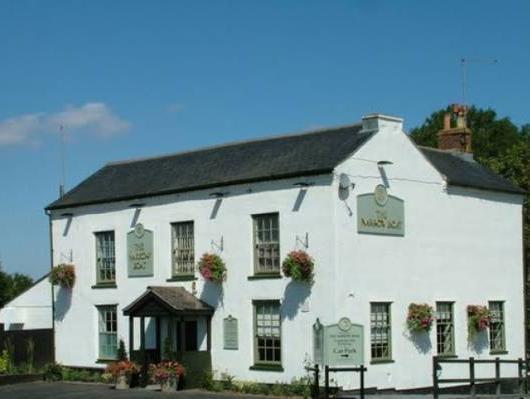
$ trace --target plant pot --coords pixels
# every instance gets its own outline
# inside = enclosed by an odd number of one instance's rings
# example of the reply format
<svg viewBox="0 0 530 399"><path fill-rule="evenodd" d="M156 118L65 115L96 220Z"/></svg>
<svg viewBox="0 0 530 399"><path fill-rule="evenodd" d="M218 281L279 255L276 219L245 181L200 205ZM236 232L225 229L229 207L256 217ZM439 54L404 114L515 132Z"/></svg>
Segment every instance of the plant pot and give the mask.
<svg viewBox="0 0 530 399"><path fill-rule="evenodd" d="M116 381L115 388L117 390L121 390L128 389L130 388L129 379L128 379L126 374L122 374L118 376Z"/></svg>
<svg viewBox="0 0 530 399"><path fill-rule="evenodd" d="M178 381L178 377L171 377L166 380L167 381L161 382L161 391L164 392L173 392L177 390Z"/></svg>

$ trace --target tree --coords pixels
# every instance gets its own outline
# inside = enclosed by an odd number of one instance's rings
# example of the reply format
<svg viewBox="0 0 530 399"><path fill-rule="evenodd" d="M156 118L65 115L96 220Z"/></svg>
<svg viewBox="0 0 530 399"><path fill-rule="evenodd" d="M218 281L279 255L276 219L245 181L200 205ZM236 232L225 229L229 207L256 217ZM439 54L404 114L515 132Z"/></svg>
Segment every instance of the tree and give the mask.
<svg viewBox="0 0 530 399"><path fill-rule="evenodd" d="M15 273L12 275L0 270L0 309L13 299L29 288L33 285L33 279L25 274Z"/></svg>
<svg viewBox="0 0 530 399"><path fill-rule="evenodd" d="M519 128L506 117L498 119L495 111L491 109L480 109L473 106L469 111L467 117L467 123L472 131L472 147L475 159L480 163L513 182L517 186L525 190L527 194L524 206L524 227L527 247L529 246L530 230L529 192L530 188L530 123ZM419 145L437 147L437 134L443 127L444 114L451 111L451 106L446 108L433 112L422 125L411 130L410 136Z"/></svg>

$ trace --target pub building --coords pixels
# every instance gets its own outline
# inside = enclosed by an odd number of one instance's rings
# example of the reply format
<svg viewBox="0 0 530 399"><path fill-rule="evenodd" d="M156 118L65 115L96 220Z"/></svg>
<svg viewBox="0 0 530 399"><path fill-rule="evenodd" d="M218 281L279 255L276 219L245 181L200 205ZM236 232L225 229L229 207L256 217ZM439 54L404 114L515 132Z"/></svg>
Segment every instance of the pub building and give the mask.
<svg viewBox="0 0 530 399"><path fill-rule="evenodd" d="M432 386L432 355L463 358L524 358L524 329L522 215L523 191L472 160L472 134L459 115L449 115L439 136L439 149L417 147L403 130L403 119L372 113L357 124L217 146L163 156L107 164L46 208L51 224L53 266L63 263L66 254L72 259L77 279L73 289L54 287L54 325L56 361L66 366L103 367L115 357L120 338L140 365L160 360L169 349L188 369L190 376L211 368L217 379L225 372L242 381L287 382L306 375L305 366L313 362L335 364L333 353L343 353L344 364L364 363L366 387L400 390ZM294 250L306 252L315 262L312 282L296 281L282 273L282 261ZM324 354L315 337L315 325L346 330L354 325L358 340L348 349L326 342ZM217 254L227 266L223 282L208 281L196 267L203 254ZM410 304L426 304L432 306L432 321L423 332L409 331L407 320ZM472 337L468 335L468 304L488 307L492 316L490 326ZM349 389L359 382L349 374L334 375L335 384ZM446 369L443 377L450 377L452 370Z"/></svg>

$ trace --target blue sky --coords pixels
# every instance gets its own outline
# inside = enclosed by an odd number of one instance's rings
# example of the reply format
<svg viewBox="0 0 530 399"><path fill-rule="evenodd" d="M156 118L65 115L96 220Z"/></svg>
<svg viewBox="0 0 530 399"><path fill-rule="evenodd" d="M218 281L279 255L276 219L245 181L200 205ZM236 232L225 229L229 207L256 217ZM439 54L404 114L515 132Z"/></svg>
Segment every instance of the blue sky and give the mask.
<svg viewBox="0 0 530 399"><path fill-rule="evenodd" d="M461 100L460 58L499 59L497 65L469 64L468 101L482 107L492 107L518 124L530 122L530 2L526 1L282 1L40 1L0 1L0 258L8 272L20 271L38 277L49 269L48 226L43 207L56 198L61 174L59 126L63 124L67 135L66 182L69 189L109 161L161 154L226 142L358 121L363 114L377 111L404 117L408 129L422 122L432 111Z"/></svg>

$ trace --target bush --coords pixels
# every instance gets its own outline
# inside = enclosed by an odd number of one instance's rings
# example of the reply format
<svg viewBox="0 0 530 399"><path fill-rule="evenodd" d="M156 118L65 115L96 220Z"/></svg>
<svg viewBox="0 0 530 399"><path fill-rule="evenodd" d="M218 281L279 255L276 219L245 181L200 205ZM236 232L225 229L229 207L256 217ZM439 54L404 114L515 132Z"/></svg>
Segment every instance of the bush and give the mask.
<svg viewBox="0 0 530 399"><path fill-rule="evenodd" d="M126 361L128 360L128 356L123 339L120 339L119 341L119 345L117 351L117 360L120 361Z"/></svg>
<svg viewBox="0 0 530 399"><path fill-rule="evenodd" d="M8 372L9 362L9 356L7 350L3 350L0 356L0 374L5 374Z"/></svg>
<svg viewBox="0 0 530 399"><path fill-rule="evenodd" d="M44 368L44 379L47 381L58 381L62 380L63 376L62 371L62 366L58 363L54 362L56 363L48 363Z"/></svg>

